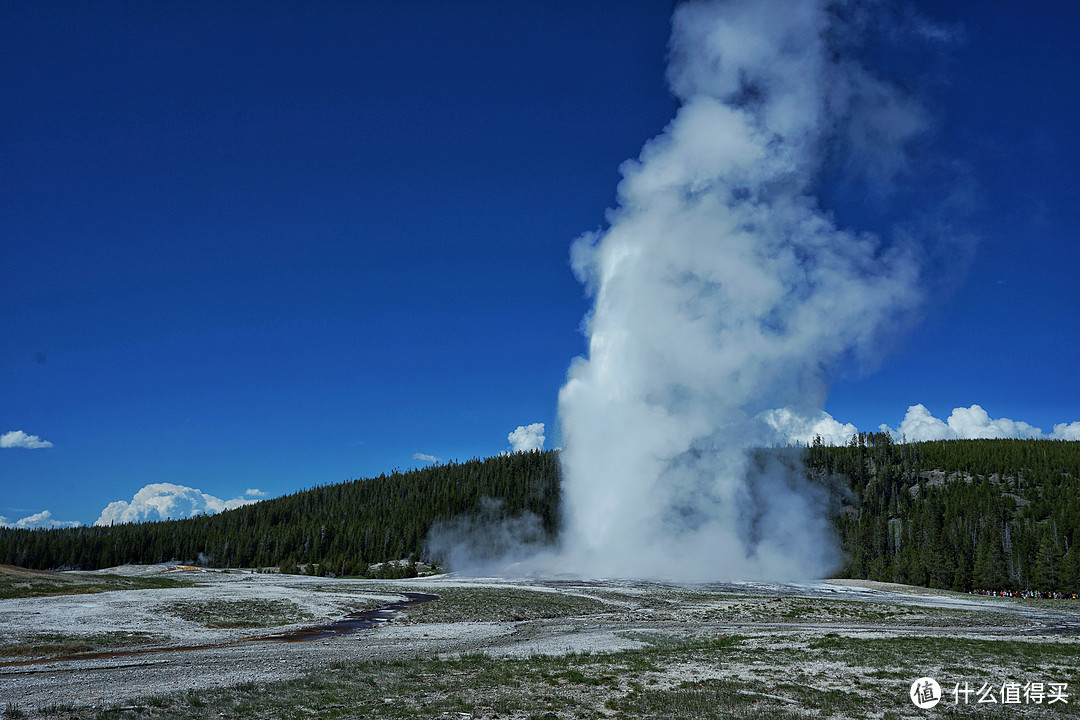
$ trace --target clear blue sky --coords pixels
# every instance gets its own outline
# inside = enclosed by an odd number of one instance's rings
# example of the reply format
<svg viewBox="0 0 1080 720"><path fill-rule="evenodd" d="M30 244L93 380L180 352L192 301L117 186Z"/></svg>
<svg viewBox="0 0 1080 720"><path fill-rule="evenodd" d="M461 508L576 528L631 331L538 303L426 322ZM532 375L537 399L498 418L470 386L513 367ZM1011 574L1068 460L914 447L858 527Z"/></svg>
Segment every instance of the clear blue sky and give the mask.
<svg viewBox="0 0 1080 720"><path fill-rule="evenodd" d="M557 444L556 396L571 358L585 350L579 324L589 305L568 267L568 246L579 233L600 227L615 198L619 165L662 129L677 107L663 79L671 2L475 3L8 3L0 5L0 235L3 251L0 267L0 431L36 435L53 447L0 449L0 515L13 521L48 509L54 520L92 523L110 501L126 500L148 483L176 483L228 500L254 487L270 495L422 464L413 454L464 459L508 450L507 434L520 425L545 422L549 447ZM935 125L932 150L965 176L963 227L979 238L971 263L941 268L921 320L873 370L838 379L825 410L865 430L899 423L909 405L923 403L939 418L969 404L1044 428L1080 419L1080 173L1080 48L1075 39L1080 13L1073 4L926 3L926 13L956 36L930 50L873 46L874 58L923 100ZM840 181L821 191L842 222L880 231L908 211L913 196L898 196L896 208Z"/></svg>

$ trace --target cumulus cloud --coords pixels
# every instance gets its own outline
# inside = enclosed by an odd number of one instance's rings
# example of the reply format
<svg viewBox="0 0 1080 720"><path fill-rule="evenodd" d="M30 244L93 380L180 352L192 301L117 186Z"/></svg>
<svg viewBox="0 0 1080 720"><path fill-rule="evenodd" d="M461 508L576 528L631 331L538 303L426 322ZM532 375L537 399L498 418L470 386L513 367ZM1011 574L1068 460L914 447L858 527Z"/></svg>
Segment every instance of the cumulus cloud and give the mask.
<svg viewBox="0 0 1080 720"><path fill-rule="evenodd" d="M36 435L29 435L21 430L15 430L0 435L0 448L12 448L35 449L48 448L53 447L53 443L42 439Z"/></svg>
<svg viewBox="0 0 1080 720"><path fill-rule="evenodd" d="M545 441L545 423L533 423L526 426L519 426L507 436L512 448L512 452L524 452L542 449Z"/></svg>
<svg viewBox="0 0 1080 720"><path fill-rule="evenodd" d="M966 407L954 408L946 420L938 419L921 403L909 407L898 429L882 425L881 430L888 432L896 438L914 442L930 440L955 439L1024 438L1040 439L1080 440L1080 421L1055 425L1053 431L1047 434L1040 428L1026 422L1007 418L992 418L984 408L977 404Z"/></svg>
<svg viewBox="0 0 1080 720"><path fill-rule="evenodd" d="M82 524L76 521L62 521L54 520L50 511L45 510L14 521L9 521L6 517L0 516L0 526L5 527L23 529L54 528L76 527Z"/></svg>
<svg viewBox="0 0 1080 720"><path fill-rule="evenodd" d="M1005 418L992 419L980 405L973 405L968 408L955 408L947 421L948 426L955 431L958 437L967 438L1030 438L1043 436L1041 429L1022 421L1016 421Z"/></svg>
<svg viewBox="0 0 1080 720"><path fill-rule="evenodd" d="M1056 439L1072 441L1080 441L1080 421L1076 421L1069 423L1062 423L1054 425L1052 436Z"/></svg>
<svg viewBox="0 0 1080 720"><path fill-rule="evenodd" d="M978 404L954 408L945 421L935 416L921 403L910 406L897 429L882 423L878 429L891 435L895 441L919 442L952 439L992 439L996 438L1045 439L1080 441L1080 421L1055 424L1051 433L1046 433L1039 427L1027 422L1005 418L992 418L984 408ZM812 443L816 435L820 436L825 444L834 445L846 444L859 429L851 423L841 423L824 411L806 416L790 408L768 410L759 417L775 431L774 442L796 444Z"/></svg>
<svg viewBox="0 0 1080 720"><path fill-rule="evenodd" d="M412 455L414 459L422 462L432 464L436 464L442 462L441 458L428 454L417 452Z"/></svg>
<svg viewBox="0 0 1080 720"><path fill-rule="evenodd" d="M249 488L245 490L244 495L248 497L256 497L261 498L267 496L267 493L256 488Z"/></svg>
<svg viewBox="0 0 1080 720"><path fill-rule="evenodd" d="M256 502L256 500L242 497L229 500L223 500L194 488L170 483L153 483L145 486L135 493L131 501L120 500L109 503L95 522L94 526L105 526L122 523L154 520L177 519L203 514L212 514Z"/></svg>
<svg viewBox="0 0 1080 720"><path fill-rule="evenodd" d="M920 403L909 407L899 430L895 430L884 424L880 425L880 430L888 432L895 438L913 441L946 439L955 436L946 423L933 416L925 406Z"/></svg>

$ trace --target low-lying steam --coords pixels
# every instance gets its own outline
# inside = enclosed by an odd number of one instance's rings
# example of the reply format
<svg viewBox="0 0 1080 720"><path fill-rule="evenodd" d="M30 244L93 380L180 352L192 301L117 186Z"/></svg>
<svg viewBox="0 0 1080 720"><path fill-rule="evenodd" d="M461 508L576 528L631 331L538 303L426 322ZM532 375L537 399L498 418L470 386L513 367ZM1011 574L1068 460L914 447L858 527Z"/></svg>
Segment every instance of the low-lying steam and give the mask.
<svg viewBox="0 0 1080 720"><path fill-rule="evenodd" d="M797 579L824 575L837 560L822 499L804 485L799 466L749 452L776 439L764 413L782 406L808 417L822 408L832 366L872 354L882 331L919 302L919 269L913 253L868 233L840 228L814 197L824 161L836 159L866 182L885 182L904 166L905 144L924 127L917 105L843 54L846 29L836 24L836 3L739 0L681 5L674 16L669 81L682 106L666 129L623 167L617 208L609 213L607 229L579 238L572 247L572 266L594 300L586 325L589 355L574 362L559 396L566 524L559 570L596 576L642 576L681 579Z"/></svg>

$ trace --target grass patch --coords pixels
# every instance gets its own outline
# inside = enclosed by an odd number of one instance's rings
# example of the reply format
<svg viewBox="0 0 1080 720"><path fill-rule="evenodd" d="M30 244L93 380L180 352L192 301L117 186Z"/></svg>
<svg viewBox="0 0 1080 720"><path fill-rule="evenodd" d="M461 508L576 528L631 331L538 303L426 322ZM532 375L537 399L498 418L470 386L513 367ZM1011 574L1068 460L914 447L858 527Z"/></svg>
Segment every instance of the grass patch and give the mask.
<svg viewBox="0 0 1080 720"><path fill-rule="evenodd" d="M62 704L53 704L36 707L37 716L45 718L61 718L68 720L73 717L78 718L77 709L75 705L68 703Z"/></svg>
<svg viewBox="0 0 1080 720"><path fill-rule="evenodd" d="M50 657L147 645L164 642L167 638L146 633L120 633L85 635L69 635L54 633L39 633L24 639L20 642L0 644L0 656L12 658L31 658Z"/></svg>
<svg viewBox="0 0 1080 720"><path fill-rule="evenodd" d="M602 662L590 656L559 658L533 658L508 662L481 655L469 655L456 660L421 659L338 664L296 680L261 684L250 683L223 690L211 690L201 693L195 707L191 692L155 697L102 711L96 717L102 720L145 718L239 717L264 719L293 718L416 718L505 715L544 717L548 712L560 717L593 717L592 709L602 707L610 693L617 690L619 666L610 659Z"/></svg>
<svg viewBox="0 0 1080 720"><path fill-rule="evenodd" d="M880 629L937 616L944 625L956 620L950 611L867 602L789 597L737 597L656 586L640 597L608 593L603 599L517 587L438 587L440 600L407 609L394 622L526 621L547 618L569 618L563 624L626 629L616 598L663 616L653 629L620 633L645 647L617 652L507 658L475 653L451 659L426 657L341 663L318 669L298 679L150 696L101 711L84 708L57 717L108 720L186 720L198 718L241 717L259 720L305 718L432 718L461 716L524 718L672 718L676 720L781 718L905 718L917 715L907 694L913 679L927 674L938 679L949 698L940 713L949 717L1030 717L1047 708L953 706L952 683L1017 682L1068 683L1070 691L1080 687L1080 642L1043 642L1036 639L989 639L946 633L884 637L848 636L828 623L876 623ZM160 605L157 610L212 627L255 627L296 623L311 619L291 600L178 601ZM703 617L749 621L738 636L720 635L732 627L725 622L708 631L696 621ZM1080 696L1052 707L1055 717L1080 717ZM383 587L363 586L363 592L397 594L403 586ZM801 627L752 626L754 620L796 624ZM997 623L999 614L991 612L984 622ZM531 637L529 627L519 629L526 640Z"/></svg>
<svg viewBox="0 0 1080 720"><path fill-rule="evenodd" d="M607 707L619 713L619 717L654 717L672 720L711 720L720 717L736 720L760 720L806 718L804 710L781 706L777 707L776 696L747 689L744 683L733 681L708 681L704 682L685 682L672 689L640 689L632 691L624 698L610 702Z"/></svg>
<svg viewBox="0 0 1080 720"><path fill-rule="evenodd" d="M860 639L832 635L796 642L777 634L725 637L644 633L634 636L650 644L639 650L551 657L505 658L476 653L453 659L422 658L339 663L294 680L155 696L98 713L97 720L178 720L192 718L240 717L264 720L283 718L430 718L459 716L533 718L613 718L617 720L646 717L694 720L707 718L760 719L911 717L915 714L907 694L912 679L939 669L987 668L981 680L991 682L1025 664L1039 665L1041 675L1029 680L1077 684L1077 644L944 637ZM951 717L1025 717L1016 707L954 706L950 694L942 714ZM1054 717L1078 717L1080 702L1054 705ZM954 681L978 682L979 678L948 678L947 696Z"/></svg>
<svg viewBox="0 0 1080 720"><path fill-rule="evenodd" d="M836 625L854 624L933 627L994 627L1023 625L1026 620L1003 607L1001 612L979 612L961 609L899 605L869 601L822 598L808 598L784 595L766 596L752 596L694 590L657 583L648 587L647 593L633 594L601 589L589 592L612 602L611 610L625 612L637 617L652 618L674 610L687 613L693 619L705 622ZM1043 601L1060 604L1050 606L1061 608L1066 601Z"/></svg>
<svg viewBox="0 0 1080 720"><path fill-rule="evenodd" d="M961 668L984 667L988 670L1008 666L1019 669L1036 669L1053 667L1080 672L1080 644L1070 642L1054 643L1018 640L997 640L941 636L925 637L858 638L830 635L809 641L808 648L830 658L847 664L872 667L889 666L914 670L922 668L956 669ZM983 658L992 661L986 664L972 663L970 658Z"/></svg>
<svg viewBox="0 0 1080 720"><path fill-rule="evenodd" d="M691 611L694 617L703 621L813 624L817 625L850 624L938 627L959 627L1017 625L1025 621L1021 618L1011 614L978 612L957 609L894 605L857 600L814 599L785 596L781 597L719 598L714 596L701 602Z"/></svg>
<svg viewBox="0 0 1080 720"><path fill-rule="evenodd" d="M156 610L182 619L200 623L206 627L223 629L269 627L306 622L313 619L313 615L301 610L299 605L292 601L282 600L251 599L231 601L220 600L175 602L159 606Z"/></svg>
<svg viewBox="0 0 1080 720"><path fill-rule="evenodd" d="M519 588L440 588L436 591L440 597L438 601L411 607L402 613L401 621L415 623L506 621L521 621L548 618L573 617L611 612L613 607L597 599L544 591Z"/></svg>
<svg viewBox="0 0 1080 720"><path fill-rule="evenodd" d="M3 565L0 569L0 599L7 599L64 595L92 594L120 590L133 590L190 587L193 583L172 578L154 577L129 577L110 574L102 575L78 572L56 572L27 570Z"/></svg>

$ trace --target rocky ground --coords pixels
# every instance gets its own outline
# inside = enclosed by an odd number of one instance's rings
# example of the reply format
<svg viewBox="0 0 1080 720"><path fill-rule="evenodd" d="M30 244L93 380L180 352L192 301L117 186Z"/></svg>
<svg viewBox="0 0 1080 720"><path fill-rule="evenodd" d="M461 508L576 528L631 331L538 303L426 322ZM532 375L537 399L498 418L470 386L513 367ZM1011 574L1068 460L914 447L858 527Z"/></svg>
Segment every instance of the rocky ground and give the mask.
<svg viewBox="0 0 1080 720"><path fill-rule="evenodd" d="M159 566L115 569L100 574L68 573L8 578L9 597L0 600L0 709L14 717L170 716L163 708L235 702L228 689L279 688L250 707L252 716L278 717L281 708L302 707L290 682L310 683L316 675L327 688L320 706L297 717L448 717L677 716L692 696L707 704L734 697L767 714L794 712L799 717L916 717L920 712L906 697L913 679L934 675L951 691L955 682L1060 682L1080 691L1080 609L1075 602L1023 602L859 581L835 581L805 584L730 583L701 585L570 579L484 579L444 576L398 581L348 580ZM387 622L351 634L291 643L272 637L401 600L403 591L436 594L440 599L401 611ZM1080 706L1080 696L1074 703L994 705L1010 718L1052 711L1054 718ZM499 668L513 668L515 702L501 690L508 682L485 679L492 669L481 656L497 657ZM333 674L363 667L373 689L361 696L356 682L334 686ZM455 674L476 686L475 701L455 698L455 687L431 680ZM60 576L70 594L12 597ZM376 709L353 715L350 703L370 703ZM413 662L395 676L386 662ZM152 586L124 587L126 579ZM663 701L679 711L663 711Z"/></svg>

